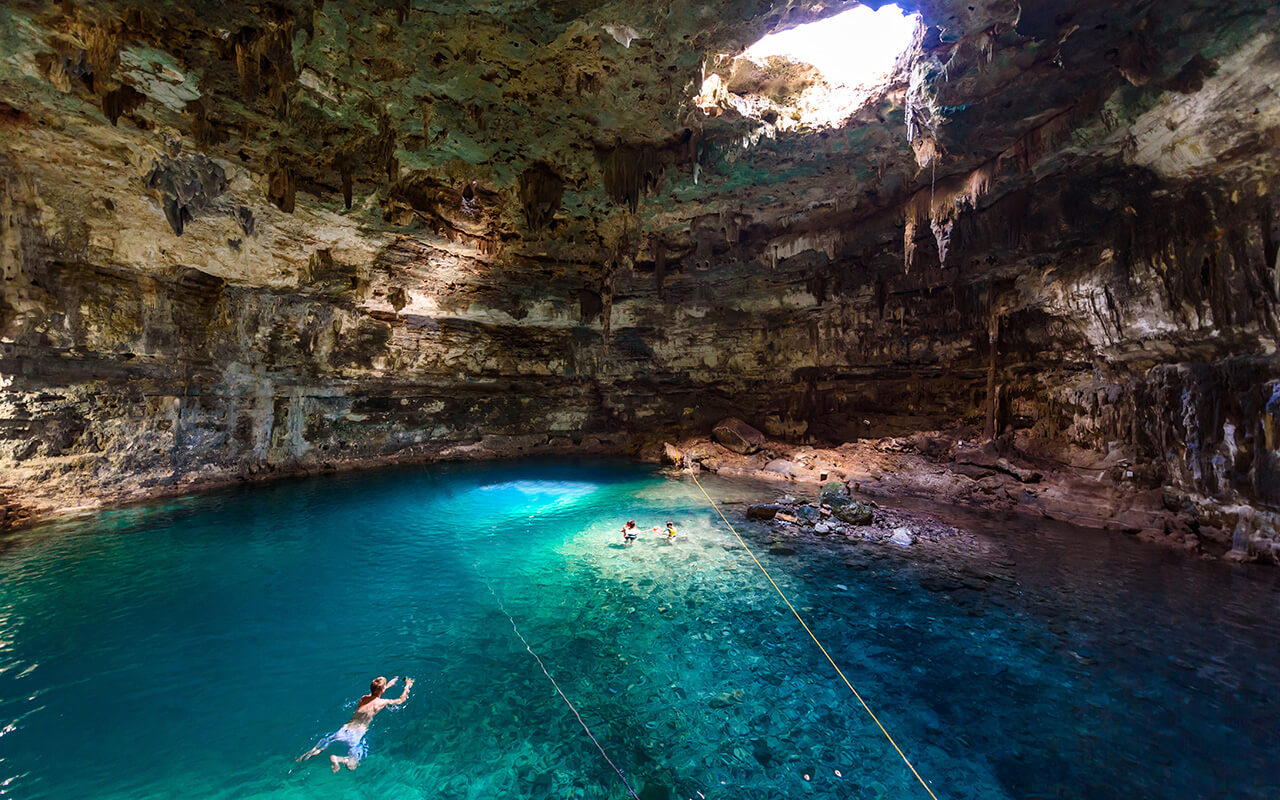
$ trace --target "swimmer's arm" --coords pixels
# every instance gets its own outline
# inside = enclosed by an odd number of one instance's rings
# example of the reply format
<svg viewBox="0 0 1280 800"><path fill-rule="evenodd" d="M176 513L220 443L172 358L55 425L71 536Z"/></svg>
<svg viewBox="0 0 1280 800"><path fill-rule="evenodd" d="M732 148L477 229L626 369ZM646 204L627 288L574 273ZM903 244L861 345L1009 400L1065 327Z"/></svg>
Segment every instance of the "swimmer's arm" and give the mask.
<svg viewBox="0 0 1280 800"><path fill-rule="evenodd" d="M414 681L412 678L406 678L405 685L401 696L396 699L387 701L387 705L397 705L401 704L407 700L409 693Z"/></svg>

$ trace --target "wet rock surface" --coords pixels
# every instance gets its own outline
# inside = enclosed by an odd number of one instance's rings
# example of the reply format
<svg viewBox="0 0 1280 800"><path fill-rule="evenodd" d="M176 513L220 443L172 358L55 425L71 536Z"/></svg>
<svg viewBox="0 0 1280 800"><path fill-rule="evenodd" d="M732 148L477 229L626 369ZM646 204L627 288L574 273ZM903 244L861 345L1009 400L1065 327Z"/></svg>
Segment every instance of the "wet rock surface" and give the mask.
<svg viewBox="0 0 1280 800"><path fill-rule="evenodd" d="M810 532L817 536L864 535L890 540L901 531L898 543L908 547L932 538L887 508L876 507L879 500L889 507L911 498L925 498L951 504L1102 529L1169 547L1201 558L1280 563L1271 538L1278 520L1275 514L1248 506L1225 509L1213 502L1197 502L1166 489L1141 487L1125 469L1074 466L1028 449L1015 437L1005 437L975 455L962 444L973 431L933 432L931 442L951 442L947 447L920 450L918 436L848 443L837 448L815 448L768 440L761 453L785 458L797 467L794 475L769 470L760 455L741 456L706 440L691 439L681 444L691 451L718 451L716 474L794 486L790 496L746 506L743 516L749 520L770 521L784 530ZM974 467L974 461L991 461L993 468ZM684 470L710 472L694 462ZM1087 451L1066 454L1087 460ZM818 481L824 475L835 480Z"/></svg>
<svg viewBox="0 0 1280 800"><path fill-rule="evenodd" d="M1280 488L1277 165L1280 10L1264 1L1142 3L1075 0L1044 9L993 0L916 2L924 24L899 69L852 117L829 129L744 115L727 99L695 103L698 81L714 73L728 90L778 97L816 80L809 69L763 74L726 58L767 32L840 10L827 3L433 5L362 2L158 5L116 2L42 5L10 0L0 13L0 497L12 521L53 509L237 480L411 459L553 452L636 452L667 439L706 434L726 416L793 446L851 446L926 465L912 478L859 476L867 492L894 484L996 507L1019 507L1249 559L1275 559ZM748 434L735 449L683 454L711 473L759 445ZM972 446L1009 435L1028 457L971 455ZM777 452L776 475L804 481L808 467Z"/></svg>

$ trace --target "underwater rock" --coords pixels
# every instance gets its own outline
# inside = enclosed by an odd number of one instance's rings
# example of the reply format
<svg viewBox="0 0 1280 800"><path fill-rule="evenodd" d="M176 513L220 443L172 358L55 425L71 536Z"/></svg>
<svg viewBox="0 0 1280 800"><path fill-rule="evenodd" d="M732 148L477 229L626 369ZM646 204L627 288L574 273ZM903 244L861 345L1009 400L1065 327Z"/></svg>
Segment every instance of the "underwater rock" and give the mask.
<svg viewBox="0 0 1280 800"><path fill-rule="evenodd" d="M761 765L766 767L773 761L774 757L771 749L767 742L763 739L755 739L752 744L752 754Z"/></svg>
<svg viewBox="0 0 1280 800"><path fill-rule="evenodd" d="M747 519L765 521L774 519L777 514L782 511L783 507L775 504L755 504L747 506L746 515Z"/></svg>
<svg viewBox="0 0 1280 800"><path fill-rule="evenodd" d="M743 694L742 689L722 692L713 696L708 701L708 707L715 709L722 709L742 702Z"/></svg>
<svg viewBox="0 0 1280 800"><path fill-rule="evenodd" d="M759 451L766 442L765 436L759 431L738 418L730 417L722 420L713 427L712 438L728 449L739 454L748 455Z"/></svg>
<svg viewBox="0 0 1280 800"><path fill-rule="evenodd" d="M672 795L670 787L662 784L654 784L650 783L645 785L639 794L640 800L671 800Z"/></svg>

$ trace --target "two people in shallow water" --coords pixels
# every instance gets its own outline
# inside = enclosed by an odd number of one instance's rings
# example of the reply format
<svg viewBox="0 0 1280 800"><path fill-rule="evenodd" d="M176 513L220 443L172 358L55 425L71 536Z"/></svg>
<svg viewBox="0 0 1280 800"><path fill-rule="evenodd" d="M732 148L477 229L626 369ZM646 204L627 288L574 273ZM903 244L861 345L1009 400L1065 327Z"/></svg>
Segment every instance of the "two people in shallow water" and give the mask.
<svg viewBox="0 0 1280 800"><path fill-rule="evenodd" d="M624 546L631 544L638 536L638 529L634 520L630 520L624 525L621 530ZM668 542L673 541L677 535L677 531L672 521L668 521L664 530L654 527L652 530L666 536Z"/></svg>
<svg viewBox="0 0 1280 800"><path fill-rule="evenodd" d="M336 774L343 765L354 771L367 753L366 737L371 720L384 708L405 703L414 682L412 678L406 678L402 694L397 699L387 699L381 695L398 681L398 676L389 681L380 675L371 682L370 693L361 697L351 720L336 731L324 737L309 751L298 758L299 762L307 760L323 751L335 742L346 745L348 749L347 756L330 755L331 769Z"/></svg>

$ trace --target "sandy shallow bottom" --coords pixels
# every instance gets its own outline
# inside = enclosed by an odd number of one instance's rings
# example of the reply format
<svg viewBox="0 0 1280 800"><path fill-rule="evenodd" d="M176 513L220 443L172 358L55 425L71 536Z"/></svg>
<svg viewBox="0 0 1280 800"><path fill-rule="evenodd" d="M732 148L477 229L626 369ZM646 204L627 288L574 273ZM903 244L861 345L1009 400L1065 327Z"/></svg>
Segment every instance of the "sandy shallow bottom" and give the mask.
<svg viewBox="0 0 1280 800"><path fill-rule="evenodd" d="M171 501L32 528L4 540L0 561L0 779L13 797L197 797L622 798L630 786L644 798L928 797L694 486L631 464L541 462L389 470L282 483ZM777 487L708 477L703 482L890 731L940 798L1269 797L1280 776L1273 733L1280 728L1280 579L1272 568L1200 562L1110 534L883 499L884 512L938 534L903 548L873 537L795 536L742 519L743 501L772 499ZM343 721L373 674L415 676L412 700L376 719L361 769L332 776L322 759L296 766L294 758ZM623 776L605 760L515 632L518 628ZM616 530L630 517L644 530L635 545L623 548ZM681 531L674 544L647 530L670 519Z"/></svg>

